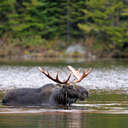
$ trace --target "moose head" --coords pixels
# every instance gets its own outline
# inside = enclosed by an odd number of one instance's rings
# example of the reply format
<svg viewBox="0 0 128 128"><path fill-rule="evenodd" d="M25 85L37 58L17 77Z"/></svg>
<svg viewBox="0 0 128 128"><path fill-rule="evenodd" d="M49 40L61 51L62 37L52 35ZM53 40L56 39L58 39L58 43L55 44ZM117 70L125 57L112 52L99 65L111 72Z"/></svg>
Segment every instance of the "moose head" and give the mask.
<svg viewBox="0 0 128 128"><path fill-rule="evenodd" d="M70 72L70 73L66 80L65 81L61 81L59 78L58 71L56 74L56 78L53 78L48 71L43 70L41 67L38 67L39 71L49 78L50 79L55 82L58 83L59 89L56 90L60 90L56 92L58 93L54 93L54 97L59 104L68 105L69 105L76 102L78 98L80 100L85 100L88 96L88 92L85 88L78 85L75 85L78 83L82 81L92 70L92 69L87 70L89 71L83 70L82 74L80 74L80 68L79 70L75 70L72 66L68 66L68 68ZM74 75L75 79L72 81L70 81L70 80L72 73Z"/></svg>

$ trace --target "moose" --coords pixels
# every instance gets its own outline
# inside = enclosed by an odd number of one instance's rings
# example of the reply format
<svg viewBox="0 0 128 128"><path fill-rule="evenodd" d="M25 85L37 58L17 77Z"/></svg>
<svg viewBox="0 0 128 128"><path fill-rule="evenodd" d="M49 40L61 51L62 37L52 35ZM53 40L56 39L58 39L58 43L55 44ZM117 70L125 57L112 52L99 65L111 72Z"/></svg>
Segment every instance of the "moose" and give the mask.
<svg viewBox="0 0 128 128"><path fill-rule="evenodd" d="M39 88L20 88L11 90L6 93L2 101L3 106L4 105L13 106L40 106L44 105L55 106L71 106L71 104L75 103L78 99L82 101L83 100L85 100L88 96L88 91L83 87L75 84L83 80L91 71L91 69L90 68L87 72L85 69L81 75L80 70L75 70L72 66L68 66L69 71L70 69L70 73L69 75L65 81L61 81L59 78L58 71L55 78L51 76L49 72L44 70L40 67L38 67L39 71L45 75L47 77L53 81L57 83L58 84L47 84ZM71 75L73 74L75 79L72 81L70 81Z"/></svg>

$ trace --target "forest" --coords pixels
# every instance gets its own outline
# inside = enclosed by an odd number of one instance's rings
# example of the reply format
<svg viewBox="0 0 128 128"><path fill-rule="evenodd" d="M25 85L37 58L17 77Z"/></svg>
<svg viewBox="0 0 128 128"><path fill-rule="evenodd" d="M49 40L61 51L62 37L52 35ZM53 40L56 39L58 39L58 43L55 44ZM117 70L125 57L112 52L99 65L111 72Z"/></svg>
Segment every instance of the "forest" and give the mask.
<svg viewBox="0 0 128 128"><path fill-rule="evenodd" d="M37 54L41 56L57 56L61 54L65 56L65 49L69 46L73 44L82 44L91 54L95 54L98 57L128 57L128 1L126 0L65 0L20 0L0 0L0 56L3 57L9 55L29 55L33 53Z"/></svg>

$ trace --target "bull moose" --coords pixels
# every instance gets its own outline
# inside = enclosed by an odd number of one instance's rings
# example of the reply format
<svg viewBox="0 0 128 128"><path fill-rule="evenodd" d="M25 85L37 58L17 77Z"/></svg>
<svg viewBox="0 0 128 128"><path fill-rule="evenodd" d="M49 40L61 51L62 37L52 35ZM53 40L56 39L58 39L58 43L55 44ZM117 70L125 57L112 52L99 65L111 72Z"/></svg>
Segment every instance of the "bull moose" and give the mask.
<svg viewBox="0 0 128 128"><path fill-rule="evenodd" d="M57 83L58 84L47 84L39 88L24 88L14 89L7 92L4 97L2 101L3 105L16 106L39 106L44 105L57 106L61 105L62 106L69 106L74 103L79 99L80 100L85 100L88 96L88 92L85 88L75 84L78 83L86 77L91 71L92 70L85 71L84 69L82 75L80 74L80 70L75 70L72 66L68 66L69 71L70 69L70 73L69 75L65 81L61 81L58 76L58 71L56 74L56 78L52 77L49 72L44 70L40 67L38 67L39 71L49 78L50 79ZM72 81L70 81L71 75L73 74L75 79Z"/></svg>

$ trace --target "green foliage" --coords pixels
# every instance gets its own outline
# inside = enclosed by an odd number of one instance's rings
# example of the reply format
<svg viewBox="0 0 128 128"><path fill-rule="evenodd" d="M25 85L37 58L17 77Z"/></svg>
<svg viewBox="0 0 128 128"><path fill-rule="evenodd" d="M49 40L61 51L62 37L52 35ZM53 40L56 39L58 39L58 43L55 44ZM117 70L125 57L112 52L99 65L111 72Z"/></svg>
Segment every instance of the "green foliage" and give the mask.
<svg viewBox="0 0 128 128"><path fill-rule="evenodd" d="M6 31L8 31L10 27L8 22L9 18L8 20L8 15L12 10L14 6L13 5L15 0L10 0L10 2L7 1L9 0L1 0L0 3L0 35L1 35Z"/></svg>
<svg viewBox="0 0 128 128"><path fill-rule="evenodd" d="M70 39L75 39L84 38L85 34L84 36L83 30L82 32L77 25L79 23L84 23L85 21L84 14L82 10L83 9L85 8L85 4L86 0L77 1L77 0L72 1L70 0L62 0L61 5L61 12L59 22L60 20L59 25L60 26L59 30L61 33L59 35L64 38L68 41L72 40Z"/></svg>
<svg viewBox="0 0 128 128"><path fill-rule="evenodd" d="M36 13L38 13L37 8L38 6L39 8L42 4L36 0L29 0L31 1L22 0L22 3L15 3L16 5L13 11L14 13L9 14L9 21L8 21L11 27L11 30L13 34L14 35L18 37L23 37L21 36L27 35L29 36L34 35L38 33L40 33L41 29L43 28L43 24L39 20L39 18L37 18Z"/></svg>
<svg viewBox="0 0 128 128"><path fill-rule="evenodd" d="M98 43L99 41L103 47L99 47L102 49L106 43L110 49L122 48L124 42L128 42L128 21L127 23L128 17L128 2L125 0L119 1L121 0L79 0L81 1L75 0L62 0L61 2L58 0L50 1L52 0L0 0L0 39L3 39L6 35L6 39L7 38L11 37L10 42L14 45L17 45L13 42L18 42L18 45L24 45L22 46L31 45L46 45L44 39L49 41L49 45L47 42L48 47L52 47L55 39L65 41L64 47L71 42L77 42L76 40L88 39L90 37L94 37ZM61 47L63 45L60 43Z"/></svg>
<svg viewBox="0 0 128 128"><path fill-rule="evenodd" d="M34 36L30 36L24 37L20 40L20 44L25 47L26 46L39 46L45 44L46 41L45 40L41 40L43 39L39 36L38 35Z"/></svg>
<svg viewBox="0 0 128 128"><path fill-rule="evenodd" d="M103 36L102 40L110 43L110 47L112 43L115 47L122 47L124 42L128 42L128 25L127 20L124 20L124 16L127 16L128 14L127 4L126 6L123 2L124 1L116 0L98 0L100 1L94 0L89 0L86 4L87 8L82 11L85 13L86 24L79 24L79 27L84 30L87 34L87 35L91 35L90 34L94 36L101 35L106 35L104 36ZM101 39L101 36L100 37ZM107 38L104 38L105 37Z"/></svg>
<svg viewBox="0 0 128 128"><path fill-rule="evenodd" d="M15 37L13 38L17 37L22 38L22 37L27 35L29 36L37 34L46 39L53 39L56 37L63 39L67 38L67 36L74 39L79 37L84 36L83 32L79 29L77 25L80 21L81 24L84 20L83 13L81 9L85 7L84 5L85 1L85 0L78 1L62 0L61 2L56 0L57 1L45 0L19 0L21 1L15 0L3 0L1 1L0 2L0 18L2 19L0 22L0 33L1 37L4 33L10 33Z"/></svg>

